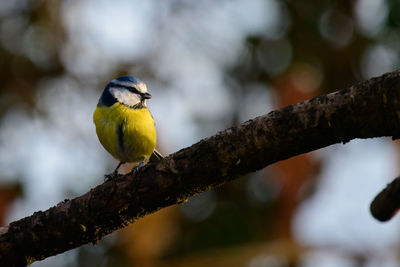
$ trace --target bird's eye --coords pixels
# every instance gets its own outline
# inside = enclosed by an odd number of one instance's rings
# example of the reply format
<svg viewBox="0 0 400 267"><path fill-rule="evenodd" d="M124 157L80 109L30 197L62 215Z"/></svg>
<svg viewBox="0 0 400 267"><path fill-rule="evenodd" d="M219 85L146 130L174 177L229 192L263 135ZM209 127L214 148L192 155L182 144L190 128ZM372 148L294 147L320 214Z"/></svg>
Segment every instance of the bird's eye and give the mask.
<svg viewBox="0 0 400 267"><path fill-rule="evenodd" d="M137 94L141 95L139 94L142 94L134 87L128 87L130 88L126 88L131 92Z"/></svg>

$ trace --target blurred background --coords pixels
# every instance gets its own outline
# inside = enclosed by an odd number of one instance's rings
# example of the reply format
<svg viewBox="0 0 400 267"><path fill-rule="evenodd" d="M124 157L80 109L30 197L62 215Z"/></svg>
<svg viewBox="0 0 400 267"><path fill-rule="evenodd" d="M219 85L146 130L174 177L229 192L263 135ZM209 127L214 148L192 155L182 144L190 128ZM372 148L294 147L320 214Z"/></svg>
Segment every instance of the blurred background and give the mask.
<svg viewBox="0 0 400 267"><path fill-rule="evenodd" d="M159 150L167 155L196 142L219 131L275 109L350 86L356 82L397 69L400 62L400 2L395 0L320 1L230 0L107 1L103 0L57 1L1 0L0 9L0 221L3 225L54 205L63 199L76 197L103 182L103 174L111 172L117 163L102 147L96 137L92 115L102 90L110 80L121 75L133 75L145 81L153 97L148 103L157 124ZM336 145L278 163L234 181L224 186L193 197L187 203L166 208L106 237L95 246L89 245L37 262L31 266L246 266L253 267L322 266L400 266L400 222L398 217L385 224L374 221L368 210L370 201L389 181L399 174L399 146L386 137Z"/></svg>

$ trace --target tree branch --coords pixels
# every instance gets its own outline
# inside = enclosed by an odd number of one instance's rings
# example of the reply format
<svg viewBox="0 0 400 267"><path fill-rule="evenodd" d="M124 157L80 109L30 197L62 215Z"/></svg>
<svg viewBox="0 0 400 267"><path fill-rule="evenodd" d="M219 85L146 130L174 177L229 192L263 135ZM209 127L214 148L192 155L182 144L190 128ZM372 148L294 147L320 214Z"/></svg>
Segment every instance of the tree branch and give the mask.
<svg viewBox="0 0 400 267"><path fill-rule="evenodd" d="M184 202L188 197L223 184L244 174L258 170L277 161L341 142L345 143L355 138L368 138L384 136L392 136L394 140L399 136L400 122L400 70L364 82L347 89L316 97L310 100L283 108L248 121L237 127L230 128L170 155L158 163L147 165L134 176L122 176L98 186L82 196L61 202L56 206L44 211L35 212L33 215L11 223L5 233L0 236L0 266L22 266L88 243L95 243L104 236L133 222L137 219L167 206Z"/></svg>
<svg viewBox="0 0 400 267"><path fill-rule="evenodd" d="M370 210L372 215L378 220L382 221L382 222L390 220L398 211L400 208L400 177L396 177L391 183L386 186L386 188L381 191L374 199L370 206Z"/></svg>

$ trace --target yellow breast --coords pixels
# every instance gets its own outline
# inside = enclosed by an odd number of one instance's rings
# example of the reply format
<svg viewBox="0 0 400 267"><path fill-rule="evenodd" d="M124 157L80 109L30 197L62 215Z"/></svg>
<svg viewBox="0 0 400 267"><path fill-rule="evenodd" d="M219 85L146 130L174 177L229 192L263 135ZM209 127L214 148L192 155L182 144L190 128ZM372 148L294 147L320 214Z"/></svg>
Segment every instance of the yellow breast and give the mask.
<svg viewBox="0 0 400 267"><path fill-rule="evenodd" d="M96 126L96 132L101 143L106 150L115 158L124 162L137 162L141 161L145 158L148 160L155 148L156 142L156 134L154 121L148 109L147 108L137 109L130 108L119 103L116 103L109 107L105 106L98 106L94 112L93 119Z"/></svg>

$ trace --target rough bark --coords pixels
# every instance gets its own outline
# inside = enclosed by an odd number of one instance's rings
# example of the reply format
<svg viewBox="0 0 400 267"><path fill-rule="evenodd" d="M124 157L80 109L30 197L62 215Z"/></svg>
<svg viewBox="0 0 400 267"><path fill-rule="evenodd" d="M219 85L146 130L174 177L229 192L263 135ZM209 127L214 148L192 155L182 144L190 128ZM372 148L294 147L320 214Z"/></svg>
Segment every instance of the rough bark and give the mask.
<svg viewBox="0 0 400 267"><path fill-rule="evenodd" d="M158 163L146 165L135 176L121 176L112 181L103 183L81 196L71 200L66 200L47 210L34 213L33 215L11 223L0 237L0 266L22 266L88 243L95 243L104 236L135 221L139 218L167 206L183 202L191 196L223 184L244 174L255 171L275 162L336 143L345 143L355 138L368 138L384 136L392 136L394 140L399 136L400 124L400 70L361 83L349 88L280 109L248 121L237 127L230 128L170 155Z"/></svg>

